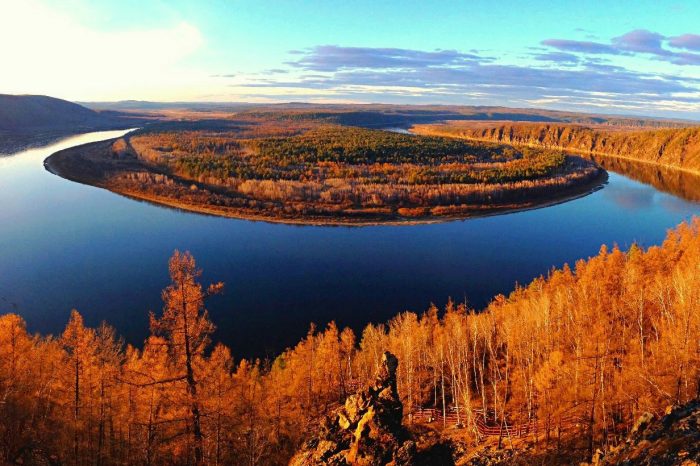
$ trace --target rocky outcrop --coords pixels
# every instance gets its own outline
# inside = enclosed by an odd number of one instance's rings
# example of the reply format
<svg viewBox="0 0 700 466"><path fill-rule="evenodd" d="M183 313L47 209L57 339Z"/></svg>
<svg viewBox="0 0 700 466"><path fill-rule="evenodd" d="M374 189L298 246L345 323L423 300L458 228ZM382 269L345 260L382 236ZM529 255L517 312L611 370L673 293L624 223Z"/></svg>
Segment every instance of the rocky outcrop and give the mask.
<svg viewBox="0 0 700 466"><path fill-rule="evenodd" d="M700 400L696 400L685 405L668 410L667 414L656 421L650 413L639 418L625 444L607 455L600 461L600 465L639 466L666 466L677 465L690 466L700 464Z"/></svg>
<svg viewBox="0 0 700 466"><path fill-rule="evenodd" d="M292 459L290 465L294 466L331 465L335 466L354 465L392 465L396 466L416 464L416 446L402 425L403 407L397 391L396 380L397 358L389 352L385 352L374 384L369 388L347 398L345 404L329 417L322 421L318 435L307 441Z"/></svg>

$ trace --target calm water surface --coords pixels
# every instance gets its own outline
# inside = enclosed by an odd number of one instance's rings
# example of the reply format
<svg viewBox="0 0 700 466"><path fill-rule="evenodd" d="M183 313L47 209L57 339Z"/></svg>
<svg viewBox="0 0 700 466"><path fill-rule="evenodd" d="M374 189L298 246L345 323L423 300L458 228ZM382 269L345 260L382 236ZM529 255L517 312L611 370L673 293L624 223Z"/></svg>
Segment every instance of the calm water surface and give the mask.
<svg viewBox="0 0 700 466"><path fill-rule="evenodd" d="M161 309L160 290L168 283L167 261L174 249L190 250L204 270L204 282L224 280L227 292L209 302L209 311L218 328L215 340L226 342L238 356L273 354L302 338L312 321L322 325L331 320L359 329L368 321L381 322L403 310L424 311L431 302L442 306L449 297L481 307L495 294L511 292L516 282L524 283L556 266L595 254L603 243L655 245L663 239L667 230L700 211L700 205L611 172L607 186L591 195L556 206L519 213L447 223L412 226L335 227L293 226L213 217L188 213L131 200L101 189L67 181L44 170L43 160L55 151L78 144L117 136L123 132L101 132L70 138L53 145L0 158L0 310L20 312L33 332L60 333L72 308L78 309L92 326L106 319L130 342L139 344L147 334L147 311Z"/></svg>

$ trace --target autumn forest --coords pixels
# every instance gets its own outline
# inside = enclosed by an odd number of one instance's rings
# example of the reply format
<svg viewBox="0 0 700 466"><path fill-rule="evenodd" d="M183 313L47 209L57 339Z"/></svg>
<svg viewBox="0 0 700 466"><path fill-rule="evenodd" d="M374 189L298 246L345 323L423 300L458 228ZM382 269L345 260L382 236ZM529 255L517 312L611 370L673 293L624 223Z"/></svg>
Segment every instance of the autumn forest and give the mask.
<svg viewBox="0 0 700 466"><path fill-rule="evenodd" d="M700 0L643 0L638 2L445 0L376 1L0 0L0 466L700 466Z"/></svg>
<svg viewBox="0 0 700 466"><path fill-rule="evenodd" d="M214 327L204 306L207 298L224 290L224 283L202 286L193 256L176 251L168 263L172 283L162 292L163 310L150 316L151 336L140 346L126 345L106 322L97 328L86 328L80 313L74 310L63 332L55 337L28 334L23 318L11 313L0 317L0 440L2 461L11 463L44 461L54 464L278 464L286 462L324 416L354 391L371 382L385 349L398 356L397 384L408 428L427 422L420 410L430 409L438 419L433 428L455 430L444 419L456 419L458 439L471 449L486 441L484 426L496 427L499 443L518 441L514 426L528 425L536 434L538 451L583 460L599 448L611 447L621 441L641 412L655 413L697 397L700 389L700 313L700 220L671 229L662 245L644 249L634 246L627 251L603 247L596 256L553 271L506 296L497 296L481 313L454 301L444 309L431 308L422 314L405 312L380 325L367 325L359 336L332 323L325 328L311 326L307 335L273 360L234 360L228 347L209 341Z"/></svg>
<svg viewBox="0 0 700 466"><path fill-rule="evenodd" d="M424 230L406 244L398 234L377 237L365 269L357 269L356 257L334 260L323 273L346 277L353 296L365 292L376 301L365 275L387 281L380 290L398 286L421 264L429 268L421 278L432 290L431 274L444 278L451 254L483 248L482 254L460 256L458 273L481 287L492 286L479 275L494 272L511 277L538 253L533 240L556 253L555 241L582 241L587 225L573 226L577 220L615 222L601 205L625 219L636 201L650 204L648 192L632 179L689 200L697 200L698 129L673 122L574 115L543 111L515 115L526 121L499 121L496 110L391 107L291 107L243 109L235 113L179 110L139 114L140 129L123 131L51 152L42 165L52 175L175 209L176 221L157 231L157 238L197 247L210 242L216 256L230 254L248 263L234 274L230 261L218 273L231 273L227 282L206 283L192 253L175 251L168 262L169 284L161 293L162 310L149 313L147 339L118 334L120 315L108 314L101 325L88 305L72 311L62 332L33 333L31 317L0 296L18 311L0 316L0 461L8 464L95 465L380 465L573 464L615 457L640 430L640 420L666 416L700 396L700 219L685 220L654 246L601 247L597 255L554 269L525 285L499 282L495 289L514 289L508 297L490 292L480 305L449 299L418 313L408 311L379 318L361 306L351 310L362 318L350 322L334 300L322 318L293 316L303 327L283 330L286 341L263 357L246 357L245 343L229 337L245 318L229 306L249 287L271 290L301 270L301 276L347 245L360 251L371 237L360 235L360 242L346 243L318 234L358 232L361 228L266 229L244 222L205 228L201 223L189 237L180 210L252 220L321 226L409 225L528 210L605 193L614 203L576 205L551 215L536 215L504 224L515 231L510 237L487 223L457 222L429 237ZM145 216L110 195L99 210L109 221L123 209L133 244L164 211L147 209ZM292 308L290 294L319 293L328 283L315 284L304 278L276 303L275 318ZM232 297L220 324L227 345L215 341L216 324L207 311L210 296ZM275 338L268 313L254 338ZM562 256L555 255L526 274L530 281ZM289 258L292 268L275 270L270 255ZM419 262L402 262L404 255L419 255L428 254ZM558 237L549 234L566 222L573 224ZM282 231L292 236L283 244L272 241ZM254 229L248 238L230 225ZM256 313L260 295L244 310ZM480 227L488 242L473 242ZM78 195L69 193L62 200L70 205ZM214 261L205 247L202 264ZM246 258L255 249L274 251ZM601 244L582 246L587 255ZM582 218L586 205L599 206ZM400 256L390 254L396 240Z"/></svg>
<svg viewBox="0 0 700 466"><path fill-rule="evenodd" d="M370 127L392 118L389 113L331 112L243 112L227 118L163 122L134 132L109 144L99 143L56 154L46 161L52 171L70 179L99 186L133 197L189 210L225 216L293 223L340 224L402 223L462 218L534 207L581 195L600 185L605 180L605 170L590 160L554 149L523 147L495 142L466 141L451 137L418 135Z"/></svg>

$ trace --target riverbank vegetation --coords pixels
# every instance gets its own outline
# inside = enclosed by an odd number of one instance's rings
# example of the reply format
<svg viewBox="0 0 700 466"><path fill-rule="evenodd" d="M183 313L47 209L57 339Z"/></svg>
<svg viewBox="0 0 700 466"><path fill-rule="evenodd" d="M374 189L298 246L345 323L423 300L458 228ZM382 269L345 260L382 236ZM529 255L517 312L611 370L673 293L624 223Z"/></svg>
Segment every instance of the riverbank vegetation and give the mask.
<svg viewBox="0 0 700 466"><path fill-rule="evenodd" d="M106 323L90 329L75 310L62 334L55 337L29 334L21 317L9 313L0 318L0 459L6 463L103 464L284 464L317 426L319 418L339 405L349 394L371 382L384 350L399 357L397 383L409 429L418 429L419 418L410 414L423 407L456 418L457 426L433 422L435 428L472 451L488 441L479 425L490 425L504 446L519 444L512 426L535 426L526 433L543 464L587 460L595 449L610 449L620 442L642 412L662 413L666 407L697 398L700 388L700 220L695 220L670 232L661 246L644 249L634 246L627 251L602 247L598 256L558 269L507 296L498 296L480 313L463 304L451 303L443 310L431 308L421 315L406 311L385 324L368 325L359 335L330 323L324 330L312 326L305 338L271 361L234 361L228 348L208 342L213 329L204 306L206 298L221 291L223 284L201 287L193 257L176 252L169 263L172 282L163 293L164 311L151 316L151 334L141 347L126 345Z"/></svg>
<svg viewBox="0 0 700 466"><path fill-rule="evenodd" d="M486 141L555 150L570 151L588 156L613 157L631 161L651 164L700 174L700 129L697 125L683 128L643 129L636 127L614 127L598 125L587 126L574 124L506 122L474 122L454 121L437 124L416 125L413 129L418 134L453 137L465 140Z"/></svg>
<svg viewBox="0 0 700 466"><path fill-rule="evenodd" d="M188 209L230 216L295 222L348 223L396 222L460 217L532 207L587 192L604 178L604 171L593 162L557 151L534 148L517 148L502 144L461 141L453 138L420 136L332 124L308 118L282 119L251 113L238 120L169 123L142 130L115 141L109 149L99 143L100 151L82 148L54 155L46 162L51 169L71 179L99 185L124 194ZM81 160L74 164L68 157Z"/></svg>

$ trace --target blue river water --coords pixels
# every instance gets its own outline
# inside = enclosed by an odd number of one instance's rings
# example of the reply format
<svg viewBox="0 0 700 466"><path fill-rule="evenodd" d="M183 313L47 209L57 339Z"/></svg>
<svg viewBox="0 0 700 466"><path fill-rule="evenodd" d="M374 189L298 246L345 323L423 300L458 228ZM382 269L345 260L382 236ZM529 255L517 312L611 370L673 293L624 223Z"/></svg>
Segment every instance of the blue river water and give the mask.
<svg viewBox="0 0 700 466"><path fill-rule="evenodd" d="M92 326L106 319L128 342L140 345L148 332L148 310L160 311L160 290L168 283L167 260L175 249L191 251L204 271L203 282L225 281L225 293L210 300L207 307L218 328L213 340L225 342L237 356L271 356L303 337L312 321L322 327L330 320L360 330L368 322L382 322L403 310L423 311L432 303L443 305L449 298L481 308L496 294L511 292L517 282L524 284L551 269L597 253L602 243L627 247L635 241L645 246L661 243L668 229L700 212L700 205L613 172L604 188L584 197L551 207L490 217L423 225L350 227L295 226L214 217L175 210L129 199L104 190L68 181L45 171L42 161L51 154L66 147L116 136L122 132L100 132L68 138L52 145L0 158L0 312L17 312L25 318L31 331L60 334L72 308L78 309Z"/></svg>

